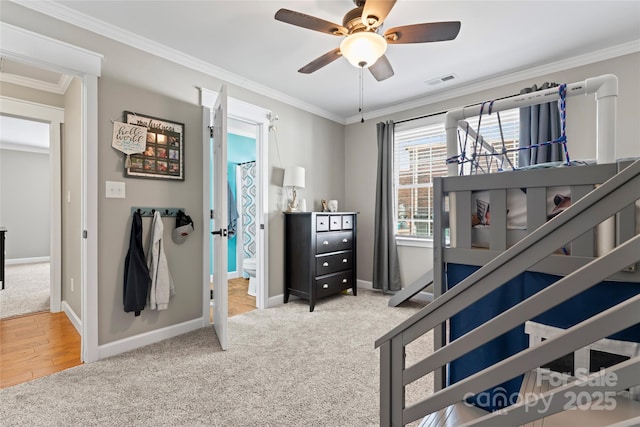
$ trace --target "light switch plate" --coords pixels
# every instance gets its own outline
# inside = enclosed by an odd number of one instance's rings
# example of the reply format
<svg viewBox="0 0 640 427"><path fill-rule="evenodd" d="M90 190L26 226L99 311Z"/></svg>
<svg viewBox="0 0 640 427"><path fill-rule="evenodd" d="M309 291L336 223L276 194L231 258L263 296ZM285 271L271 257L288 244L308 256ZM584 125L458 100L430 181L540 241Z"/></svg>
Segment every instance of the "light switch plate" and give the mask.
<svg viewBox="0 0 640 427"><path fill-rule="evenodd" d="M124 182L120 182L106 181L106 198L126 198L125 184Z"/></svg>

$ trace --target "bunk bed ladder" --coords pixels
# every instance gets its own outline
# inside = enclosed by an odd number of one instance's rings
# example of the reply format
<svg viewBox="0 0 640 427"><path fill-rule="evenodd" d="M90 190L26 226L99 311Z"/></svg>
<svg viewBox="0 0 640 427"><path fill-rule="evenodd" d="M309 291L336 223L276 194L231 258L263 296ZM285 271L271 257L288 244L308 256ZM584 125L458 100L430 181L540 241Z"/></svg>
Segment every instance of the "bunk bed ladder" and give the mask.
<svg viewBox="0 0 640 427"><path fill-rule="evenodd" d="M444 327L447 320L551 254L564 244L577 238L640 199L640 161L636 161L575 203L558 216L541 226L449 290L436 298L433 302L377 340L375 345L380 348L380 426L401 426L465 401L470 393L478 393L532 370L600 339L638 323L640 308L640 295L629 299L584 321L537 345L524 350L459 382L444 388L444 367L457 358L604 280L615 273L640 260L640 235L631 238L541 291L450 343L444 341ZM585 384L569 383L568 385L548 392L560 406L551 406L546 414L529 410L524 402L510 406L498 413L488 414L477 413L477 418L463 425L519 425L561 410L563 392ZM432 329L436 340L436 352L409 367L405 366L405 347ZM640 384L640 355L605 371L616 373L620 380L606 390L615 391ZM405 386L432 372L435 374L436 392L427 398L406 408ZM434 274L442 274L442 252L434 251ZM435 215L435 230L443 230L444 215ZM441 188L442 182L436 180L433 186Z"/></svg>

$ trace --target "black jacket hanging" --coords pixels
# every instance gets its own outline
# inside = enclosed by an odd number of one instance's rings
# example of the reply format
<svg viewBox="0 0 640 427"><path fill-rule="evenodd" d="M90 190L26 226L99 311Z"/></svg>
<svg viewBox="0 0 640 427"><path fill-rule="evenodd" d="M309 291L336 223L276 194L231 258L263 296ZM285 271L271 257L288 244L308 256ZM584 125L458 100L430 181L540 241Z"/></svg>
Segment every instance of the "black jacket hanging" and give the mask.
<svg viewBox="0 0 640 427"><path fill-rule="evenodd" d="M150 277L142 245L142 219L139 212L134 212L133 216L131 232L129 249L125 259L124 276L124 288L123 299L125 312L135 312L135 316L139 316L146 303L149 289Z"/></svg>

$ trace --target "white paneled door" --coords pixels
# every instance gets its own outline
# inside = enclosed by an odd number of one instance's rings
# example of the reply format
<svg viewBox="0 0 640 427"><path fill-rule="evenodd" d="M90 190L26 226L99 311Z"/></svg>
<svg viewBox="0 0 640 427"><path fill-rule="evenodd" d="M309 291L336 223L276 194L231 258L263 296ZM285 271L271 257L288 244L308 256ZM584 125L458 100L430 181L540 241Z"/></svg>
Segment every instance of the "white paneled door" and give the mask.
<svg viewBox="0 0 640 427"><path fill-rule="evenodd" d="M228 244L227 177L227 89L223 84L214 107L213 150L213 168L211 188L213 188L213 224L211 232L213 239L213 325L222 349L226 350L228 343L228 297L227 274Z"/></svg>

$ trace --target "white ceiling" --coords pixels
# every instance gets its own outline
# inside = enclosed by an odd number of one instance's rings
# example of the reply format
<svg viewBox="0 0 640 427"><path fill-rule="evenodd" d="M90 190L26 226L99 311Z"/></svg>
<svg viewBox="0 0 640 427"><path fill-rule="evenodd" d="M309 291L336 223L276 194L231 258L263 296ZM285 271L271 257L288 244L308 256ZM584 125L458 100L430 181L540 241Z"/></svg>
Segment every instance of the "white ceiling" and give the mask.
<svg viewBox="0 0 640 427"><path fill-rule="evenodd" d="M73 1L20 3L77 25L140 47L152 46L165 48L168 58L186 63L198 61L208 64L218 77L270 95L337 121L347 123L359 120L359 70L342 58L309 75L297 73L300 67L339 45L341 38L275 21L274 14L280 8L287 8L340 24L345 13L355 6L351 0L171 1ZM521 79L622 54L640 51L640 1L455 1L398 0L381 29L424 22L461 21L461 31L455 40L444 42L388 46L387 55L395 71L395 76L378 83L367 71L364 75L364 98L365 116L426 103L426 99L485 84L489 79L515 77ZM456 79L431 86L425 82L453 73Z"/></svg>

